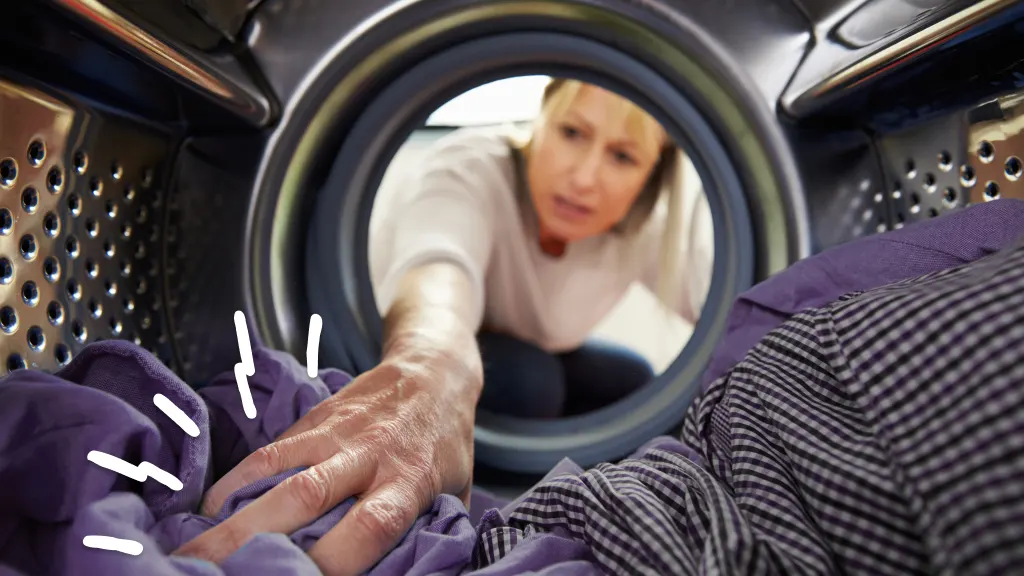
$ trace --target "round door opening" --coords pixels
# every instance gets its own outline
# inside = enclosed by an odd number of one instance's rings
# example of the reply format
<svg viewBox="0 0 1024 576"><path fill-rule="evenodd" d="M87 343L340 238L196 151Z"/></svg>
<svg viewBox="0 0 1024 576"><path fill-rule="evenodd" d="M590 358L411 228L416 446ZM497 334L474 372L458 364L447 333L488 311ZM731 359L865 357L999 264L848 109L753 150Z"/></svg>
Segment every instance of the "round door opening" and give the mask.
<svg viewBox="0 0 1024 576"><path fill-rule="evenodd" d="M733 297L752 283L757 265L748 195L733 161L715 130L680 89L640 62L599 42L556 33L495 35L461 44L425 59L385 86L355 120L317 200L307 246L307 288L312 310L324 318L322 357L368 370L379 361L385 315L409 271L439 260L460 269L471 286L467 303L487 372L477 416L477 461L505 470L537 474L568 456L583 466L624 456L648 439L674 429L699 389L699 375L723 326ZM477 117L487 111L466 101L490 101L502 117L444 120L461 107Z"/></svg>

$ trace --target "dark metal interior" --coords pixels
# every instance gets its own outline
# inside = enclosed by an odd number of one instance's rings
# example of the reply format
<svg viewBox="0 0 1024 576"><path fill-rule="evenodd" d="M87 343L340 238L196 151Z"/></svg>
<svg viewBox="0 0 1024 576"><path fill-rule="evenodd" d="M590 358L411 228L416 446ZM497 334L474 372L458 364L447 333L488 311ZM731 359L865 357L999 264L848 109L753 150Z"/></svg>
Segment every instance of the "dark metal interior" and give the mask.
<svg viewBox="0 0 1024 576"><path fill-rule="evenodd" d="M112 338L135 340L196 386L239 359L231 314L244 310L255 341L303 356L309 313L306 224L316 210L315 197L357 120L393 78L442 50L483 37L540 29L591 38L637 58L690 95L739 169L757 242L752 277L760 280L808 253L997 197L1023 197L1024 4L1010 0L736 0L725 18L720 5L667 0L639 3L611 0L534 3L527 0L424 0L393 5L383 0L281 0L210 2L195 0L43 0L9 6L0 55L0 369L57 369L89 342ZM357 372L366 365L342 357L336 367Z"/></svg>
<svg viewBox="0 0 1024 576"><path fill-rule="evenodd" d="M0 241L0 277L5 293L0 314L0 328L8 337L5 364L6 371L29 366L52 369L64 365L83 344L107 338L124 338L146 347L165 362L172 362L172 346L164 309L165 282L161 262L164 236L160 219L166 194L161 183L173 160L174 136L161 126L116 116L79 100L53 98L42 91L9 82L0 82L3 135L0 146L0 184L3 188Z"/></svg>

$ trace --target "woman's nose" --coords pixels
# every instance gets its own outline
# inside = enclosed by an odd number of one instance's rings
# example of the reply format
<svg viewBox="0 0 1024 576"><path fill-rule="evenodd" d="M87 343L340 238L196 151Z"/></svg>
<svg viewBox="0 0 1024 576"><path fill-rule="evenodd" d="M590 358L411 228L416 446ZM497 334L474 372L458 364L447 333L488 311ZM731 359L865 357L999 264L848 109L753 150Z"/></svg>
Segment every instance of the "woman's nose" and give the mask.
<svg viewBox="0 0 1024 576"><path fill-rule="evenodd" d="M595 149L590 149L583 155L579 159L572 173L572 183L577 192L583 193L588 192L595 188L597 183L600 169L601 159L600 151Z"/></svg>

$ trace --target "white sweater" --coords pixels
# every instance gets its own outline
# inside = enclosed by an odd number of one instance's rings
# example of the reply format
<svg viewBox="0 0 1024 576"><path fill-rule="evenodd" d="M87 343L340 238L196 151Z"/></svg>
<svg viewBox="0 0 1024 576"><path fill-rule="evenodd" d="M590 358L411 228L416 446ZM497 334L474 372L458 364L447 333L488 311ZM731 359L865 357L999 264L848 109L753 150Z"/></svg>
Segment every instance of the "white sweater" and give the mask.
<svg viewBox="0 0 1024 576"><path fill-rule="evenodd" d="M563 257L552 258L540 250L536 216L531 205L517 201L515 164L506 139L498 129L459 129L435 142L420 165L400 176L399 184L383 213L374 213L370 236L370 270L378 307L382 314L390 308L399 279L410 270L428 262L449 261L462 267L472 282L475 307L474 326L514 335L553 353L577 349L635 281L656 289L661 246L667 211L666 202L660 202L639 234L634 239L608 234L569 244ZM664 304L693 324L699 318L710 280L713 255L712 218L697 174L690 161L684 163L682 215L684 224L674 282L676 298Z"/></svg>

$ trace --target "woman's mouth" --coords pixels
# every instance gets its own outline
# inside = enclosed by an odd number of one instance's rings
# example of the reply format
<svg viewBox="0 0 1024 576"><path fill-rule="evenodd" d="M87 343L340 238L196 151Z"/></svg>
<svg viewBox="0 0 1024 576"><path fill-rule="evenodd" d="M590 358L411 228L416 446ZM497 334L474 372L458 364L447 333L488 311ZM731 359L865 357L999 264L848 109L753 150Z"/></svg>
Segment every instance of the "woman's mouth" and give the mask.
<svg viewBox="0 0 1024 576"><path fill-rule="evenodd" d="M556 212L560 218L572 221L584 219L593 213L593 209L570 200L561 195L554 195L554 205Z"/></svg>

